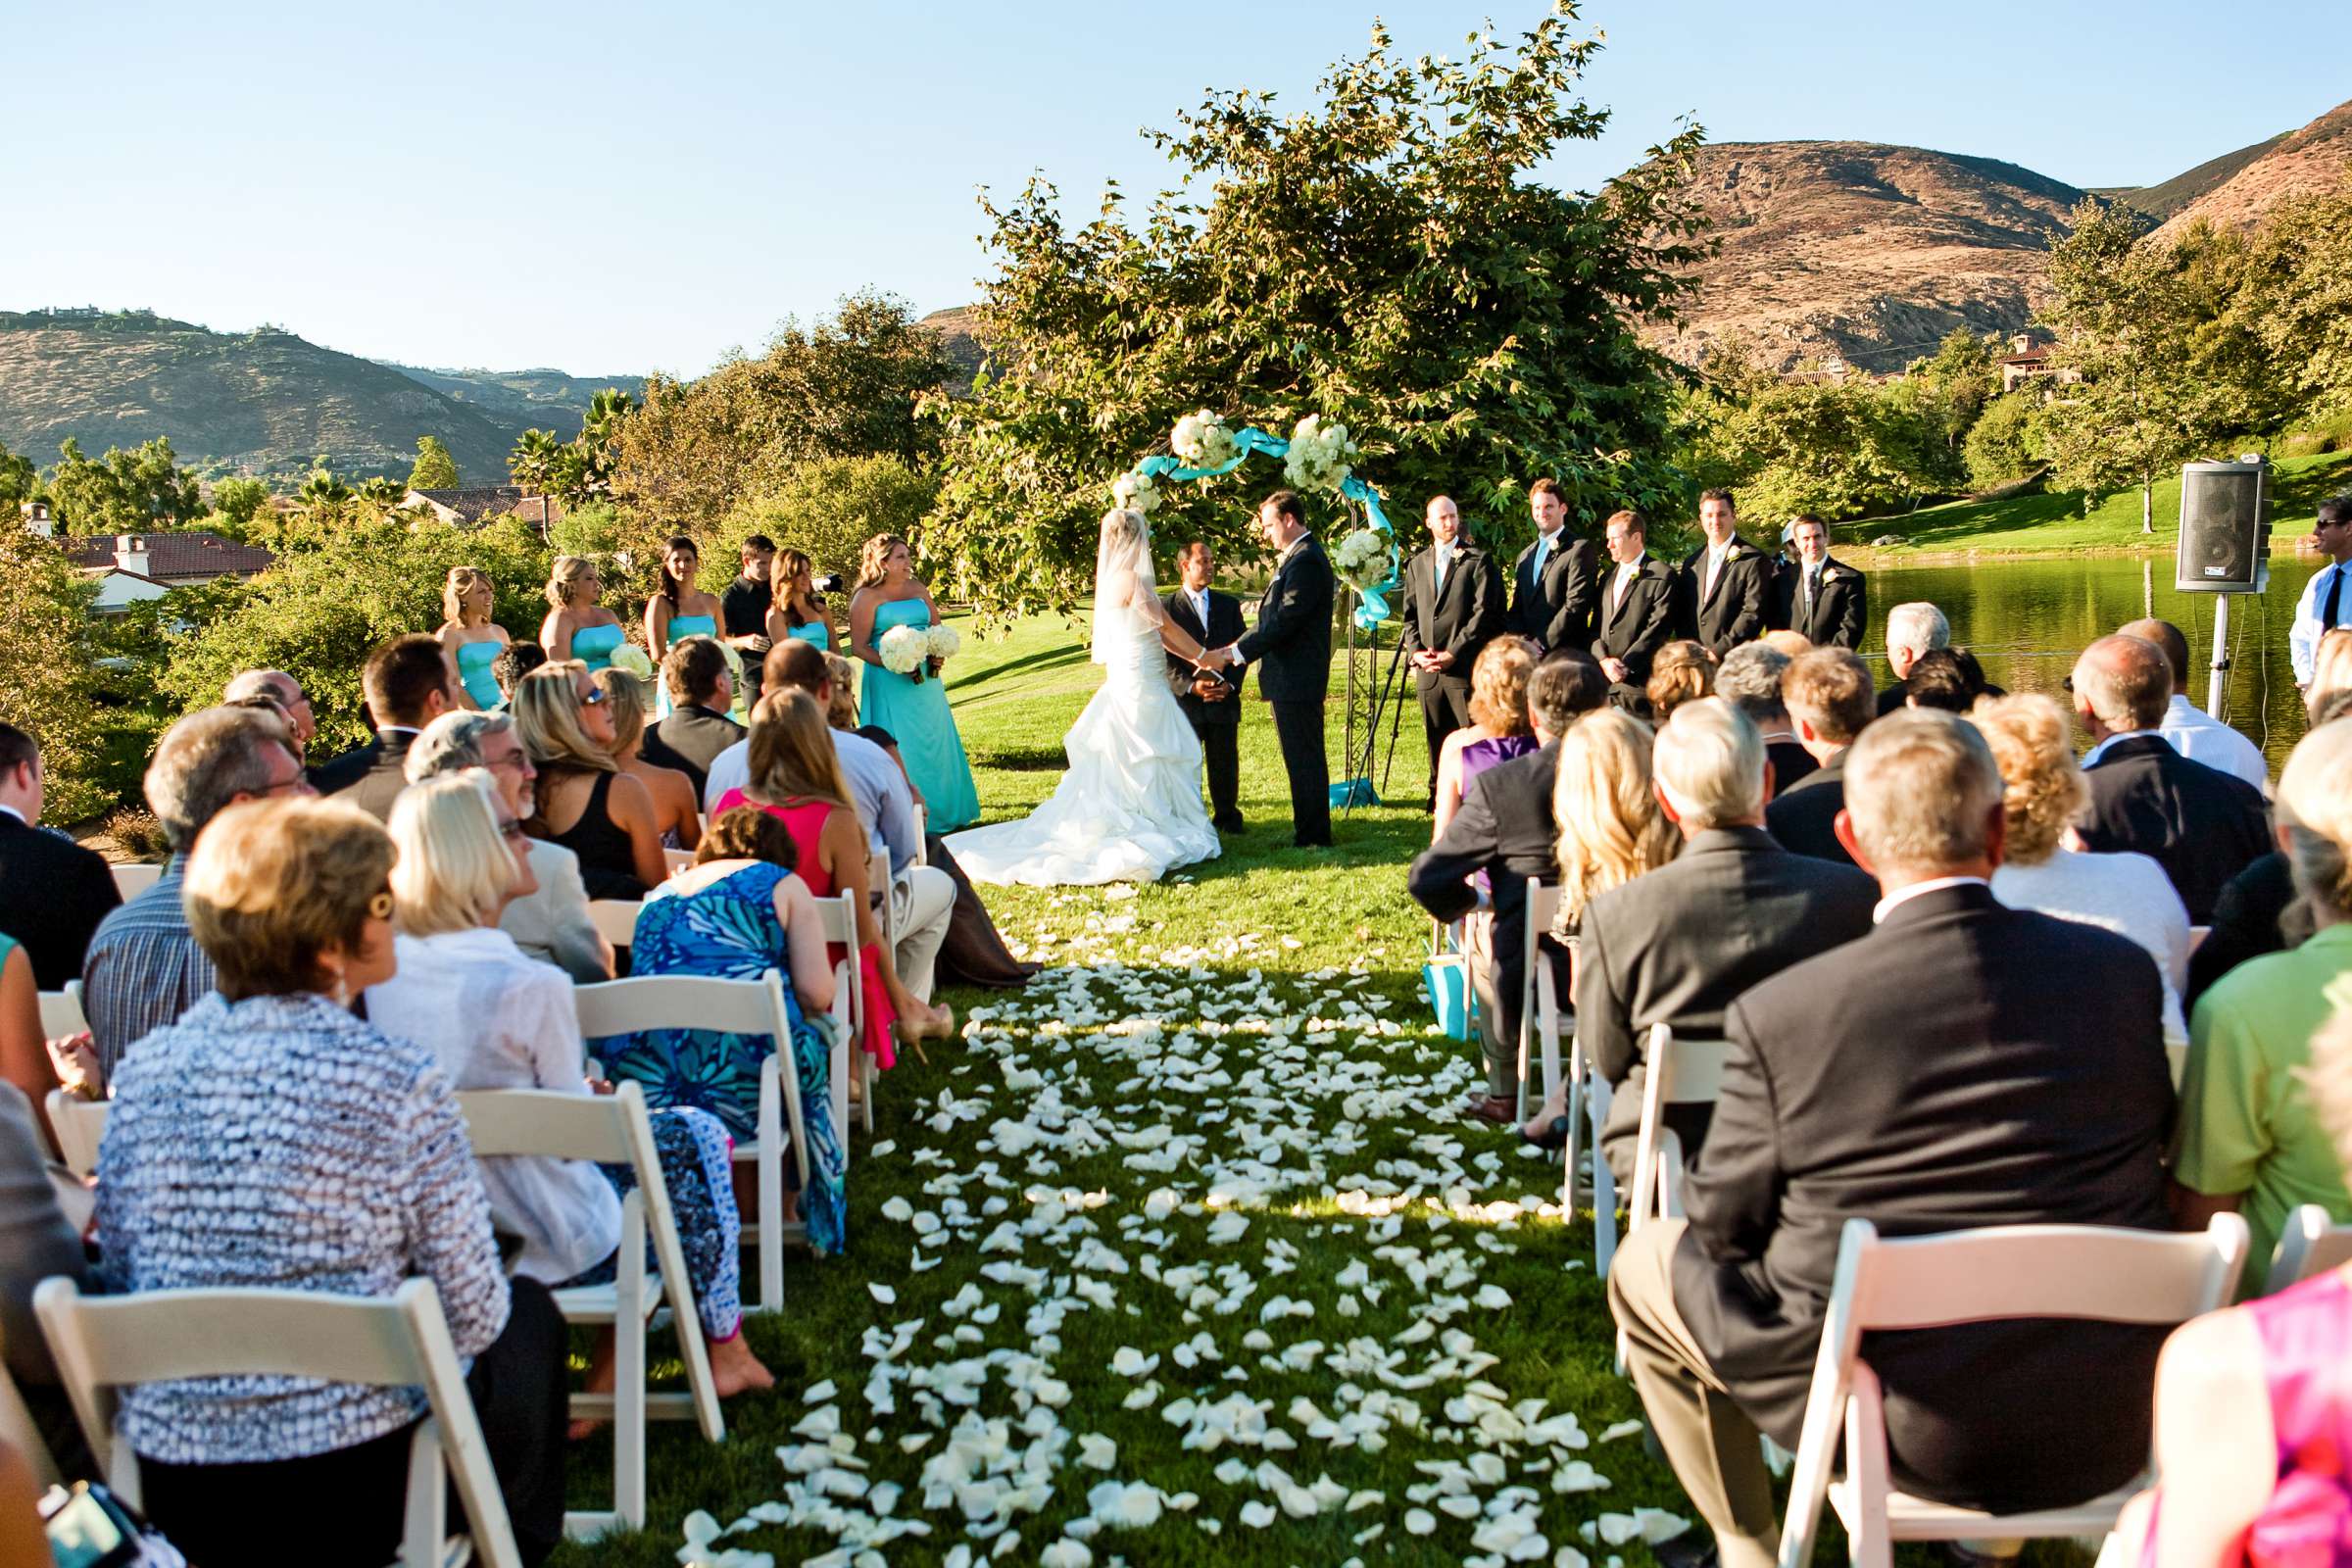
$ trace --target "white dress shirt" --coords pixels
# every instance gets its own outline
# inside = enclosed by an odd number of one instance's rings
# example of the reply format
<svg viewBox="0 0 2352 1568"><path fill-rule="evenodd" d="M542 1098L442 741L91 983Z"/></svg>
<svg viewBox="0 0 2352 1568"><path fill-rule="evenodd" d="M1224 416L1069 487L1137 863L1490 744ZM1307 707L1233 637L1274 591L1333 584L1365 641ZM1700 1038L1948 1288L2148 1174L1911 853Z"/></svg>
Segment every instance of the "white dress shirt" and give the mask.
<svg viewBox="0 0 2352 1568"><path fill-rule="evenodd" d="M2326 628L2322 624L2322 612L2332 582L2348 568L2346 564L2329 563L2312 575L2297 603L2289 633L2290 658L2297 685L2308 686L2314 675L2317 646ZM2338 624L2352 624L2352 582L2347 582L2337 604Z"/></svg>
<svg viewBox="0 0 2352 1568"><path fill-rule="evenodd" d="M2175 693L2159 731L2183 758L2230 774L2267 793L2269 784L2267 764L2260 750L2242 734L2192 706L2184 695Z"/></svg>
<svg viewBox="0 0 2352 1568"><path fill-rule="evenodd" d="M1642 561L1638 559L1635 563L1618 564L1611 587L1610 602L1612 609L1620 606L1633 581L1640 572Z"/></svg>
<svg viewBox="0 0 2352 1568"><path fill-rule="evenodd" d="M1971 885L1990 887L1985 878L1970 875L1933 878L1909 885L1884 897L1874 907L1874 924L1882 922L1898 906L1916 898L1946 889Z"/></svg>
<svg viewBox="0 0 2352 1568"><path fill-rule="evenodd" d="M1198 590L1186 589L1185 592L1199 621L1205 635L1209 620L1209 607L1208 590L1204 588Z"/></svg>
<svg viewBox="0 0 2352 1568"><path fill-rule="evenodd" d="M1711 595L1726 557L1733 544L1732 539L1719 546L1711 544L1707 547L1702 583L1702 597Z"/></svg>

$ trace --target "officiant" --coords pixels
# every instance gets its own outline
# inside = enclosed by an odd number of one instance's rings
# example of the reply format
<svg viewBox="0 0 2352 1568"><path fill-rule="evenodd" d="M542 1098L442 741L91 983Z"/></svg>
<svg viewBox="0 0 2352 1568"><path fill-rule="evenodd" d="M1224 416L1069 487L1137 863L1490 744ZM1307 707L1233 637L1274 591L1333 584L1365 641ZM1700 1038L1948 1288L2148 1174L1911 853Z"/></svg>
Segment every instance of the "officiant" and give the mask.
<svg viewBox="0 0 2352 1568"><path fill-rule="evenodd" d="M1463 532L1457 505L1442 494L1428 502L1424 518L1434 543L1411 558L1403 571L1402 652L1413 670L1427 740L1430 774L1427 798L1434 809L1438 761L1446 737L1470 724L1471 674L1480 651L1501 631L1505 615L1504 587L1499 566Z"/></svg>
<svg viewBox="0 0 2352 1568"><path fill-rule="evenodd" d="M1238 807L1238 741L1242 665L1229 665L1211 674L1198 670L1190 661L1169 655L1169 678L1182 710L1202 743L1213 825L1222 833L1246 832ZM1238 641L1247 629L1235 596L1211 589L1215 563L1207 542L1196 539L1179 551L1178 562L1182 586L1168 594L1163 602L1171 620L1203 648L1224 648Z"/></svg>

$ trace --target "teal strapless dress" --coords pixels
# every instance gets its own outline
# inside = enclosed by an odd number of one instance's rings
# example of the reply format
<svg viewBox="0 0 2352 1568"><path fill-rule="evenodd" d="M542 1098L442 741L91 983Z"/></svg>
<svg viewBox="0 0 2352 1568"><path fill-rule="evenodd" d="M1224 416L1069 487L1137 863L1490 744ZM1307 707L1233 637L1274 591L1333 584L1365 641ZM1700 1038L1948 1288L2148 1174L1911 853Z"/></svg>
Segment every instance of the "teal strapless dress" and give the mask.
<svg viewBox="0 0 2352 1568"><path fill-rule="evenodd" d="M821 652L830 651L830 639L827 626L822 620L792 625L788 630L788 637L809 643Z"/></svg>
<svg viewBox="0 0 2352 1568"><path fill-rule="evenodd" d="M625 632L619 625L589 626L574 632L571 641L572 658L583 662L591 675L609 666L612 655L625 642Z"/></svg>
<svg viewBox="0 0 2352 1568"><path fill-rule="evenodd" d="M929 675L919 682L873 664L862 665L861 722L887 729L897 742L906 768L926 800L930 832L946 833L977 822L979 808L975 783L941 680ZM883 603L877 608L871 632L877 645L884 632L898 626L929 627L930 614L920 598Z"/></svg>
<svg viewBox="0 0 2352 1568"><path fill-rule="evenodd" d="M494 639L459 644L456 661L462 683L478 708L486 711L496 708L504 700L492 667L504 645Z"/></svg>
<svg viewBox="0 0 2352 1568"><path fill-rule="evenodd" d="M685 639L698 636L717 638L717 623L714 617L707 615L672 615L668 627L668 646L673 647ZM657 720L667 716L673 711L666 681L657 677L655 714Z"/></svg>

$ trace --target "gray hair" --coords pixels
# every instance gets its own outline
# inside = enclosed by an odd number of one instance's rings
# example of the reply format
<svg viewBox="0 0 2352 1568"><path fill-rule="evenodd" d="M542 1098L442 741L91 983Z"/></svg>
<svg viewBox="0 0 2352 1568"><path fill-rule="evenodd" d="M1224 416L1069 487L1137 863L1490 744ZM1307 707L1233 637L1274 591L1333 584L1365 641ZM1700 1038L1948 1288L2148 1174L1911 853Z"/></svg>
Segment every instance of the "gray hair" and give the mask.
<svg viewBox="0 0 2352 1568"><path fill-rule="evenodd" d="M1783 677L1792 661L1788 655L1761 641L1740 645L1726 654L1715 675L1715 695L1732 700L1745 715L1759 725L1786 719L1788 712L1781 689Z"/></svg>
<svg viewBox="0 0 2352 1568"><path fill-rule="evenodd" d="M411 785L449 772L487 766L481 744L488 736L509 731L514 723L508 714L460 710L444 713L427 724L414 739L404 760L404 775Z"/></svg>
<svg viewBox="0 0 2352 1568"><path fill-rule="evenodd" d="M233 704L261 698L283 703L287 700L278 683L298 694L302 689L299 678L289 672L276 669L258 668L241 671L232 677L223 690L222 703Z"/></svg>
<svg viewBox="0 0 2352 1568"><path fill-rule="evenodd" d="M2094 640L2079 658L2072 672L2075 692L2103 724L2140 730L2158 727L2163 721L2173 689L2172 667L2162 649L2154 641L2120 633Z"/></svg>
<svg viewBox="0 0 2352 1568"><path fill-rule="evenodd" d="M223 706L200 710L177 720L164 733L143 778L144 795L174 854L186 854L208 822L240 796L258 797L274 782L267 748L273 745L293 757L293 741L281 713L270 710Z"/></svg>
<svg viewBox="0 0 2352 1568"><path fill-rule="evenodd" d="M1922 601L1894 606L1887 613L1885 625L1885 639L1888 650L1900 648L1919 653L1948 648L1950 641L1950 627L1947 617L1935 604Z"/></svg>
<svg viewBox="0 0 2352 1568"><path fill-rule="evenodd" d="M1876 871L1919 878L1934 876L1981 858L1987 852L1990 821L2003 808L2006 787L1988 745L1977 728L1955 714L1934 710L1906 708L1874 721L1853 744L1844 766L1844 800L1856 839Z"/></svg>
<svg viewBox="0 0 2352 1568"><path fill-rule="evenodd" d="M1651 774L1678 817L1690 828L1703 830L1754 818L1764 809L1766 753L1760 730L1736 704L1719 696L1693 700L1677 707L1654 738Z"/></svg>

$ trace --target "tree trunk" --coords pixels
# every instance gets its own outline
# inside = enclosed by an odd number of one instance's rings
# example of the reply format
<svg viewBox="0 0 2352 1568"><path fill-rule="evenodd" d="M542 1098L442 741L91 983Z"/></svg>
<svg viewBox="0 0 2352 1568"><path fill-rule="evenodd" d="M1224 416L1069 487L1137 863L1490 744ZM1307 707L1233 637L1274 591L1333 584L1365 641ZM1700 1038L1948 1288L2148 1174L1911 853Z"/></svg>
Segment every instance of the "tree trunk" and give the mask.
<svg viewBox="0 0 2352 1568"><path fill-rule="evenodd" d="M2142 496L2143 506L2142 530L2143 534L2152 534L2152 476L2143 476Z"/></svg>

